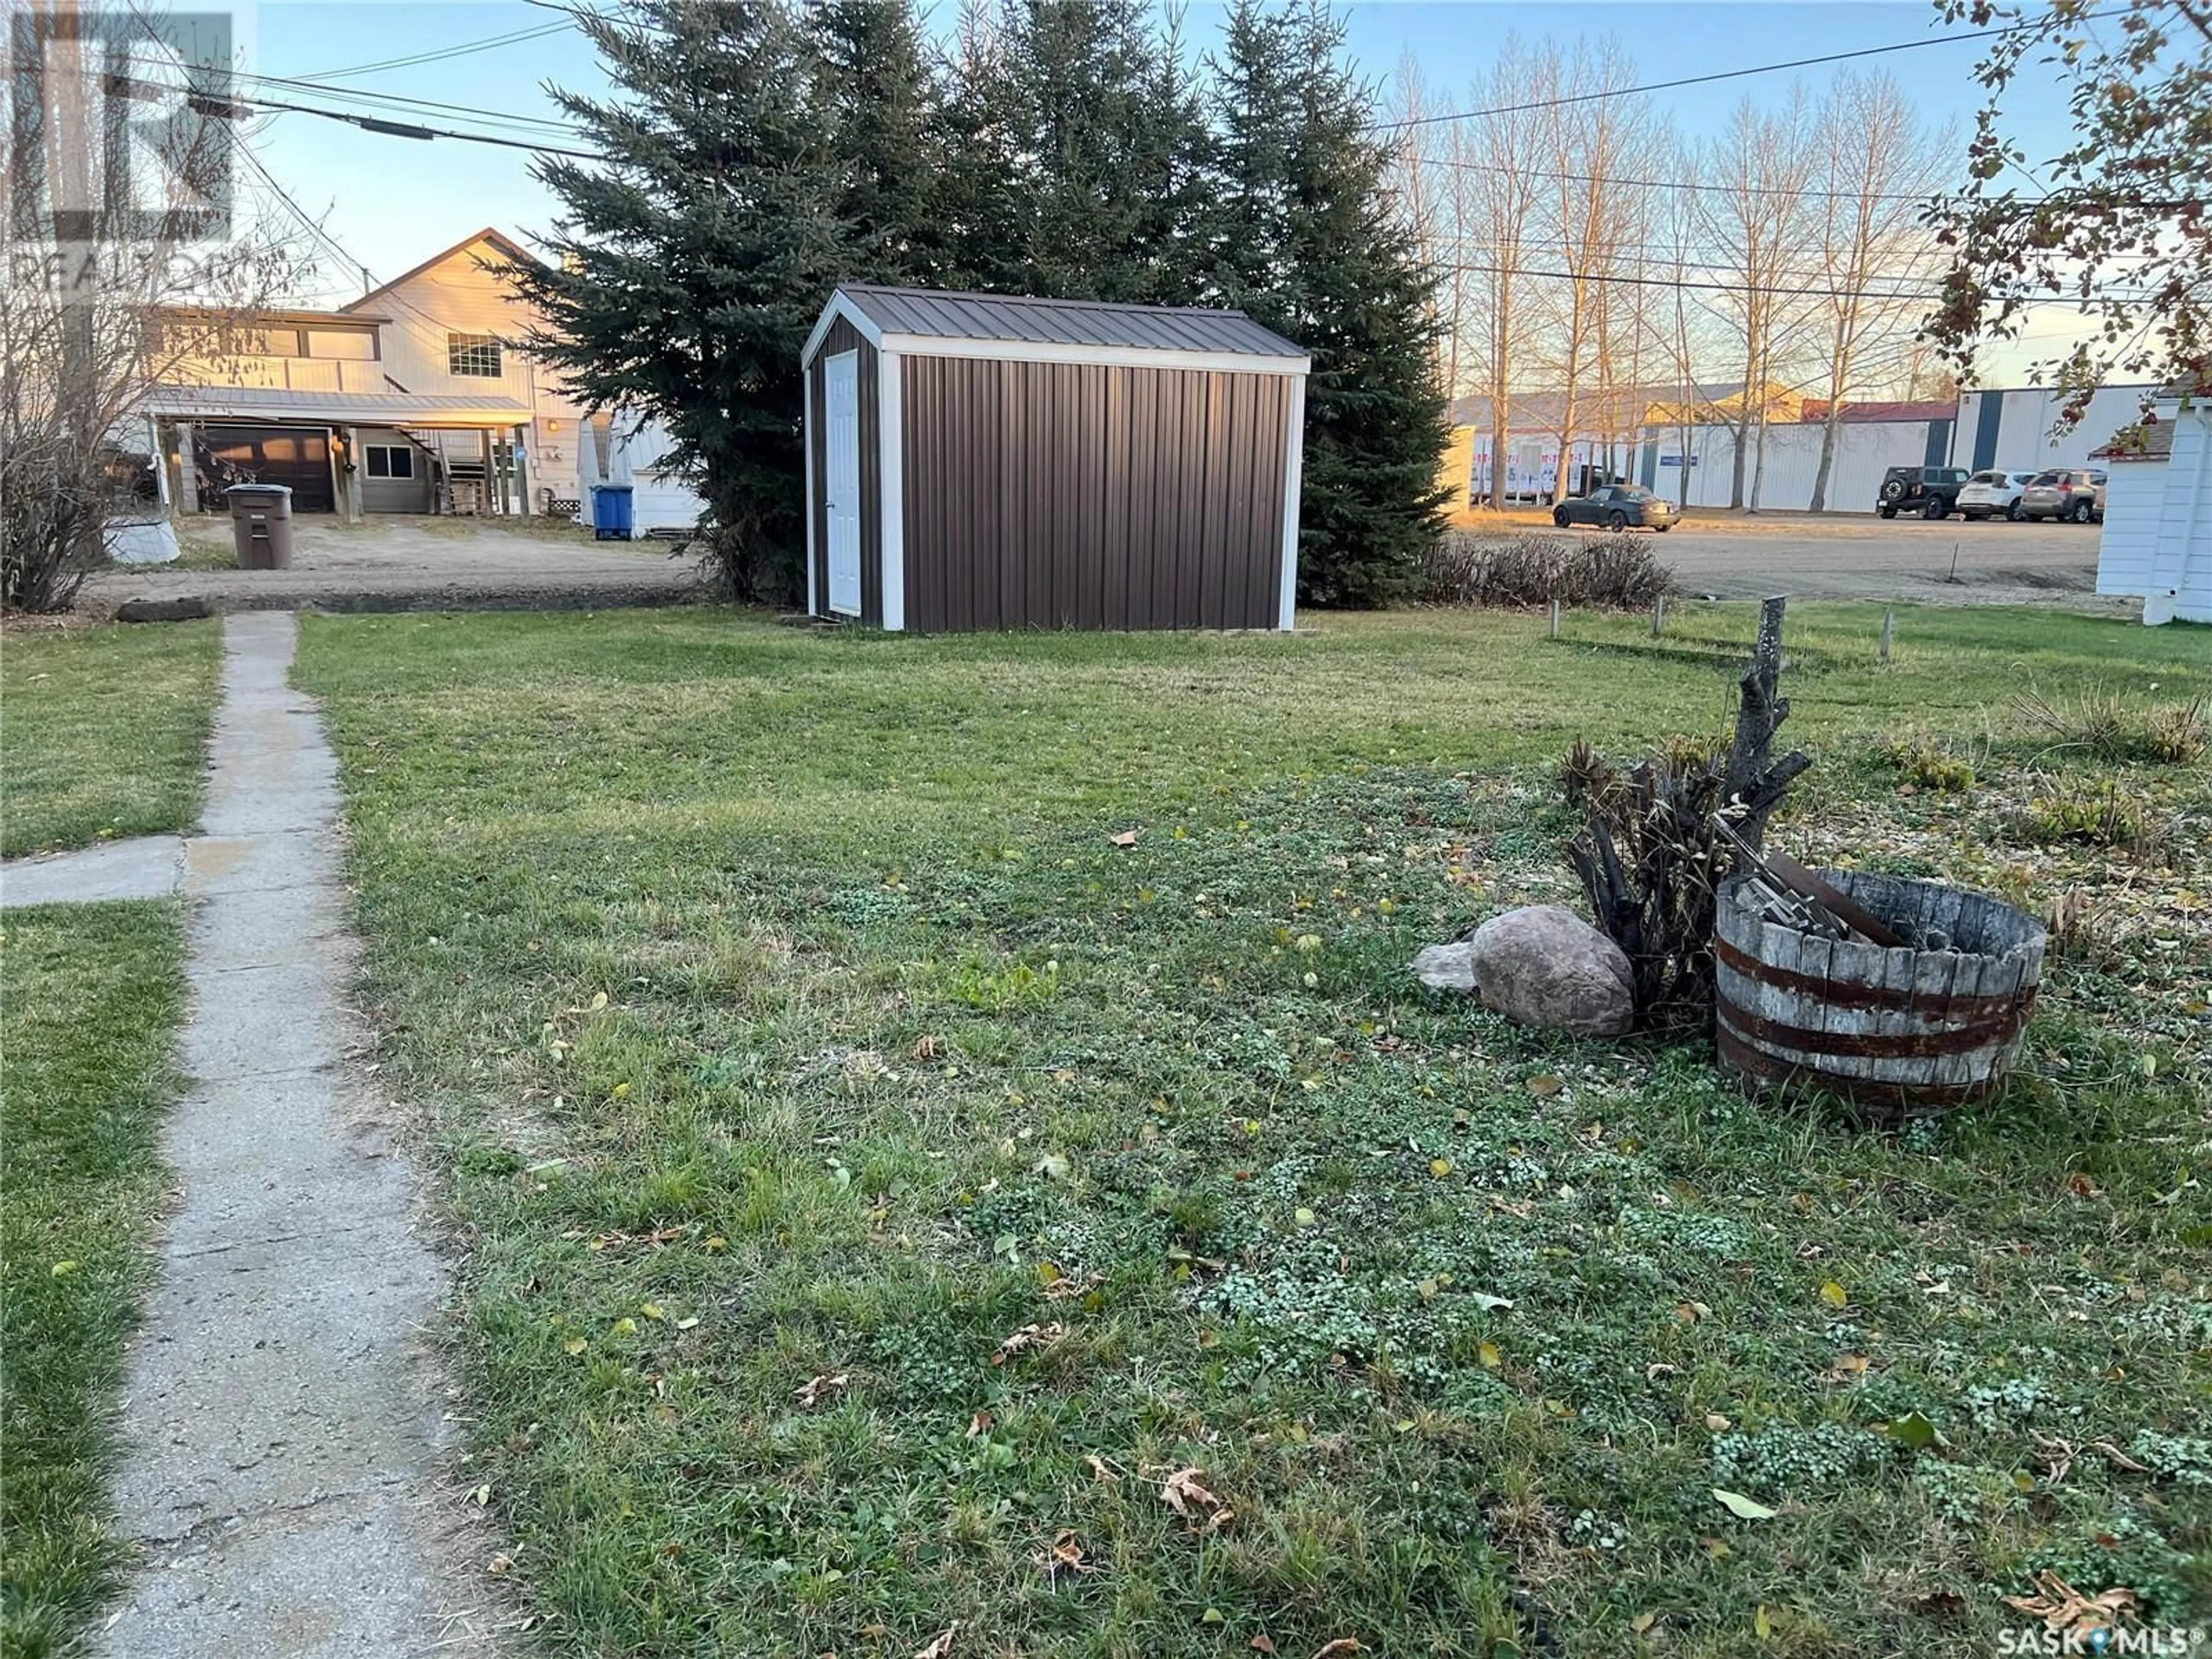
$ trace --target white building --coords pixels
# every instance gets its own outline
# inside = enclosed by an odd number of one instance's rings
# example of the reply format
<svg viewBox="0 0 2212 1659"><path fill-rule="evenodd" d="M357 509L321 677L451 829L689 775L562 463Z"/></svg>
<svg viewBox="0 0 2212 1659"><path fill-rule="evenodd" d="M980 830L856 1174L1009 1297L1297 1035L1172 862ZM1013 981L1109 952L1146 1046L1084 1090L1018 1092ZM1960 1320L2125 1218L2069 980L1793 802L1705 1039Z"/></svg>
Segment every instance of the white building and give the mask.
<svg viewBox="0 0 2212 1659"><path fill-rule="evenodd" d="M669 447L665 436L630 421L623 431L567 397L556 374L511 345L538 320L496 269L536 258L503 233L488 228L336 311L259 313L248 329L230 325L221 353L173 367L149 401L172 501L191 512L222 485L246 478L291 486L295 512L474 514L569 518L589 511L589 483L632 483L635 533L691 528L705 505L681 479L657 465Z"/></svg>
<svg viewBox="0 0 2212 1659"><path fill-rule="evenodd" d="M2179 397L2160 398L2151 415L2094 453L2108 468L2107 503L2099 559L2097 592L2142 598L2147 624L2174 619L2212 623L2212 409L2200 395L2185 409Z"/></svg>
<svg viewBox="0 0 2212 1659"><path fill-rule="evenodd" d="M2053 434L2068 394L2045 386L1962 392L1947 465L1977 471L1992 469L2030 472L2088 466L2092 454L2112 432L2140 420L2146 398L2157 389L2149 384L2100 387L2094 393L2080 421L2067 433Z"/></svg>
<svg viewBox="0 0 2212 1659"><path fill-rule="evenodd" d="M1895 465L1948 465L1956 405L1942 402L1845 404L1839 417L1823 510L1872 514L1887 471ZM1733 496L1736 435L1731 425L1718 423L1681 425L1648 426L1638 455L1636 481L1684 507L1728 508ZM1808 400L1795 418L1755 423L1745 436L1744 506L1781 512L1809 510L1826 435L1826 405Z"/></svg>

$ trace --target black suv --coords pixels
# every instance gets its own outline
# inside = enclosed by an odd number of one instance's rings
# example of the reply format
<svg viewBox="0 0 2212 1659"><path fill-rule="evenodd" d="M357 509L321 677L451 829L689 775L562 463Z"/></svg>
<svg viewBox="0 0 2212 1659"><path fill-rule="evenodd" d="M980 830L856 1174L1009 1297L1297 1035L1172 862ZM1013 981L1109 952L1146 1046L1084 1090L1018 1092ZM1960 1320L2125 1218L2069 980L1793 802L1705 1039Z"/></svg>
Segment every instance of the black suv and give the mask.
<svg viewBox="0 0 2212 1659"><path fill-rule="evenodd" d="M1893 519L1901 512L1913 512L1929 520L1942 520L1956 508L1957 497L1972 476L1967 469L1910 466L1890 466L1880 488L1876 510L1882 519Z"/></svg>

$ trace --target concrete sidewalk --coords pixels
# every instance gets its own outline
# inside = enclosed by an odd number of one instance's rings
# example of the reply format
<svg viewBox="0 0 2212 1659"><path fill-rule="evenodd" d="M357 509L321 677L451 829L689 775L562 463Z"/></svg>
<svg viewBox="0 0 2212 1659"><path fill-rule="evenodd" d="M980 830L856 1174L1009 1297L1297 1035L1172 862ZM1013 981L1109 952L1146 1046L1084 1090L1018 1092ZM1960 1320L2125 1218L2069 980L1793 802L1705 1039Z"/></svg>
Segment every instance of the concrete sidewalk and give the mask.
<svg viewBox="0 0 2212 1659"><path fill-rule="evenodd" d="M446 1279L417 1229L418 1186L396 1143L394 1115L363 1085L344 1000L355 955L347 929L337 763L312 701L289 688L296 618L260 612L226 620L223 701L212 741L204 833L184 842L182 890L191 902L189 967L193 1006L180 1054L192 1085L169 1122L164 1150L182 1190L164 1245L161 1277L134 1347L123 1413L130 1451L116 1486L121 1527L143 1548L142 1565L92 1650L112 1659L348 1659L497 1650L499 1617L479 1587L490 1540L465 1535L472 1510L439 1489L448 1445L443 1388L426 1333L441 1320Z"/></svg>

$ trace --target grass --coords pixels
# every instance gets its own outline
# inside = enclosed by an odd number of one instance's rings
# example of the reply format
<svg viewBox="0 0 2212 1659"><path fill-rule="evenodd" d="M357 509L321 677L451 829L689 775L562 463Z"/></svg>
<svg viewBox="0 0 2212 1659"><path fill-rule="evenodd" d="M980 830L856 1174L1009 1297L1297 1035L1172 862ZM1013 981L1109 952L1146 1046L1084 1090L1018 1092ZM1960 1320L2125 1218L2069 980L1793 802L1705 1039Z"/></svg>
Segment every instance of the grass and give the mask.
<svg viewBox="0 0 2212 1659"><path fill-rule="evenodd" d="M220 643L216 623L210 621L149 626L113 626L41 632L11 627L0 647L0 855L11 856L189 827L198 816L204 747L217 698Z"/></svg>
<svg viewBox="0 0 2212 1659"><path fill-rule="evenodd" d="M1553 769L1577 733L1613 751L1723 723L1752 611L1688 605L1657 641L1643 620L1576 617L1556 645L1540 618L1432 613L1323 620L1301 637L819 637L724 612L308 619L300 678L325 699L344 765L371 997L393 1081L431 1103L466 1255L461 1348L477 1427L471 1472L512 1528L503 1571L547 1617L552 1650L597 1656L915 1654L957 1624L948 1654L1309 1655L1345 1638L1389 1654L1799 1656L1989 1650L2046 1568L2088 1593L2124 1587L2164 1623L2203 1605L2212 1449L2203 1431L2212 1319L2203 1187L2206 780L2142 767L2116 772L2183 824L2165 866L2007 840L2045 744L2006 711L2021 684L2185 698L2212 678L2201 638L2050 613L1901 610L1896 661L1875 665L1881 607L1807 606L1791 619L1791 735L1820 757L1787 844L1814 855L2128 909L2139 921L2102 964L2054 963L2027 1077L2000 1102L1887 1136L1739 1098L1693 1047L1569 1042L1423 995L1404 963L1504 903L1569 897ZM1974 750L1972 789L1912 788L1884 749L1904 727ZM1945 1441L1920 1451L1877 1429L1918 1412ZM1776 1511L1740 1519L1716 1488Z"/></svg>
<svg viewBox="0 0 2212 1659"><path fill-rule="evenodd" d="M61 1654L112 1585L125 1549L110 1528L105 1478L116 1454L112 1403L121 1380L125 1342L151 1270L145 1242L162 1208L165 1179L157 1152L159 1121L173 1090L168 1043L182 1001L180 916L173 905L153 902L27 909L6 914L0 951L7 994L0 1007L0 1051L5 1058L5 1113L0 1113L0 1353L4 1353L4 1410L0 1410L0 1463L7 1471L0 1507L0 1652L16 1659Z"/></svg>

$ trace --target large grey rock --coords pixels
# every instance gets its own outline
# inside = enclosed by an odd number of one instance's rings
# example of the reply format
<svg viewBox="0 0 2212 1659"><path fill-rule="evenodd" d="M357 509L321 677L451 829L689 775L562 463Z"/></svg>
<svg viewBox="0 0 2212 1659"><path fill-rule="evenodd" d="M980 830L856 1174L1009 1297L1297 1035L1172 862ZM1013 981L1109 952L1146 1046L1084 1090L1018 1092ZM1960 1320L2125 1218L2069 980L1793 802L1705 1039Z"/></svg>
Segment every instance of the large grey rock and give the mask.
<svg viewBox="0 0 2212 1659"><path fill-rule="evenodd" d="M1431 988L1474 992L1486 1007L1519 1022L1589 1036L1617 1036L1629 1030L1633 1018L1632 965L1616 944L1572 913L1555 906L1530 906L1507 912L1484 923L1467 942L1425 948L1413 960L1413 972Z"/></svg>
<svg viewBox="0 0 2212 1659"><path fill-rule="evenodd" d="M1472 993L1477 989L1472 965L1472 944L1463 941L1424 947L1413 960L1412 969L1422 984L1431 989Z"/></svg>

